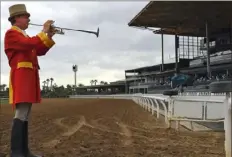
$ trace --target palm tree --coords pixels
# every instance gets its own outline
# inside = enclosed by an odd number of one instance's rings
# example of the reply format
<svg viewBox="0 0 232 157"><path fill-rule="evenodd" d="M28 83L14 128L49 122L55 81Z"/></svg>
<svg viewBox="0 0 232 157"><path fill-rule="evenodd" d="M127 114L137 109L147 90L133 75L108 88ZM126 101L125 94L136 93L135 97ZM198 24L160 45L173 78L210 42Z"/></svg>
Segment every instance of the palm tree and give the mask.
<svg viewBox="0 0 232 157"><path fill-rule="evenodd" d="M4 92L7 85L5 84L2 85L3 90Z"/></svg>
<svg viewBox="0 0 232 157"><path fill-rule="evenodd" d="M100 84L103 85L104 85L105 82L104 81L100 81Z"/></svg>
<svg viewBox="0 0 232 157"><path fill-rule="evenodd" d="M46 85L46 80L45 80L41 83L43 83L43 88L45 91Z"/></svg>
<svg viewBox="0 0 232 157"><path fill-rule="evenodd" d="M95 86L98 81L95 79L95 81L94 79Z"/></svg>
<svg viewBox="0 0 232 157"><path fill-rule="evenodd" d="M41 83L43 83L43 89L44 91L46 87L45 83L46 85L46 80L45 80Z"/></svg>
<svg viewBox="0 0 232 157"><path fill-rule="evenodd" d="M91 80L90 82L91 86L93 85L94 81L95 80Z"/></svg>
<svg viewBox="0 0 232 157"><path fill-rule="evenodd" d="M5 84L1 84L3 85L0 85L0 91L5 91L6 84L5 86Z"/></svg>
<svg viewBox="0 0 232 157"><path fill-rule="evenodd" d="M51 83L50 87L52 91L52 84L54 80L53 78L50 78Z"/></svg>
<svg viewBox="0 0 232 157"><path fill-rule="evenodd" d="M45 80L47 81L47 90L50 89L48 88L50 79Z"/></svg>

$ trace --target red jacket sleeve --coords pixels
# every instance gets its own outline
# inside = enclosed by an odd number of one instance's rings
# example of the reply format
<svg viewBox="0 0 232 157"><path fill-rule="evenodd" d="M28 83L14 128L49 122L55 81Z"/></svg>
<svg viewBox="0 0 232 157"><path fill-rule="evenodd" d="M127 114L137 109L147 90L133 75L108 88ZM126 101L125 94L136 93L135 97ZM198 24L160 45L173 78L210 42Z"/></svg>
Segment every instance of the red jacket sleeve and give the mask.
<svg viewBox="0 0 232 157"><path fill-rule="evenodd" d="M52 39L48 38L45 34L45 37L44 34L41 38L41 41L42 39L43 43L37 44L35 50L36 48L36 52L37 56L42 56L46 54L49 50L55 43Z"/></svg>
<svg viewBox="0 0 232 157"><path fill-rule="evenodd" d="M50 48L46 46L42 43L40 44L38 44L35 49L36 51L37 56L42 56L46 54Z"/></svg>
<svg viewBox="0 0 232 157"><path fill-rule="evenodd" d="M45 33L43 32L38 33L36 36L32 37L26 37L21 33L14 30L10 30L6 33L5 38L5 49L15 49L21 51L26 51L31 50L37 47L42 44L49 48L50 48L56 43L53 40L49 39Z"/></svg>

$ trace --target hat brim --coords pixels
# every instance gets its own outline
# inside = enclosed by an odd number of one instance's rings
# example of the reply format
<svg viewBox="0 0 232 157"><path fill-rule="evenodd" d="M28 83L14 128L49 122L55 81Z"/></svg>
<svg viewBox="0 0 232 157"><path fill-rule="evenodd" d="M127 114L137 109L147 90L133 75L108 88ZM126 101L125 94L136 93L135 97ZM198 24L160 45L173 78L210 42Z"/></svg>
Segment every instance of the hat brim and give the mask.
<svg viewBox="0 0 232 157"><path fill-rule="evenodd" d="M26 16L30 17L30 13L26 12L17 12L19 13L12 14L8 19L8 21L12 21L10 20L16 16L23 15L28 15Z"/></svg>

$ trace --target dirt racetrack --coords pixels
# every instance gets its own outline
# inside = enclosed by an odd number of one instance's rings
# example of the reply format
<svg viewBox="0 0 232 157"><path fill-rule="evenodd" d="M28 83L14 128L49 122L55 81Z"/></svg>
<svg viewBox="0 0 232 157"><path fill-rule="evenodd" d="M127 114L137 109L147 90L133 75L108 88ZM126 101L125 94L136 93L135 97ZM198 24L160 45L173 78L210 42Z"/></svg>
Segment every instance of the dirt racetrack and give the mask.
<svg viewBox="0 0 232 157"><path fill-rule="evenodd" d="M42 104L35 104L33 107L29 127L30 146L33 152L42 153L47 157L224 157L224 133L196 133L188 131L184 131L177 132L172 129L166 129L162 119L157 120L156 117L147 112L130 100L91 99L44 99ZM11 105L2 105L2 111L0 128L1 134L0 152L9 153L9 146L12 115Z"/></svg>

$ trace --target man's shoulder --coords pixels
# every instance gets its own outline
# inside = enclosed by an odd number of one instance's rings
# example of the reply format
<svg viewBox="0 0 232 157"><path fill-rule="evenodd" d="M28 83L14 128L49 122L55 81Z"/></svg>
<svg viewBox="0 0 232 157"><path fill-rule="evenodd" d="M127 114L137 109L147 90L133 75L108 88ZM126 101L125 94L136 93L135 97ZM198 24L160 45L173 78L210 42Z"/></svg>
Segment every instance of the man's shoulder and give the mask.
<svg viewBox="0 0 232 157"><path fill-rule="evenodd" d="M5 34L9 34L16 33L18 34L19 32L11 28L9 28L6 32Z"/></svg>
<svg viewBox="0 0 232 157"><path fill-rule="evenodd" d="M9 38L16 37L20 35L22 35L22 33L17 30L11 28L9 29L5 32L5 38Z"/></svg>

